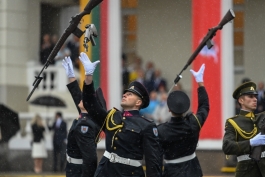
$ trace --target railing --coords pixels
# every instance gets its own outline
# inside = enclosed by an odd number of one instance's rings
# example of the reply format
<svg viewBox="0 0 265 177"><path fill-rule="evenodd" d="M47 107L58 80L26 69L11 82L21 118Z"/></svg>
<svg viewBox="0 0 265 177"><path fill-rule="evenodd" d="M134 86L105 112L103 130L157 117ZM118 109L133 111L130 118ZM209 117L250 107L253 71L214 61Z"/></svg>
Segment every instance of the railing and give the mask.
<svg viewBox="0 0 265 177"><path fill-rule="evenodd" d="M46 69L44 70L42 76L43 78L40 84L39 85L38 89L36 89L36 92L55 91L66 91L66 87L65 86L67 83L67 77L65 71L63 67L58 65L51 65ZM40 65L34 62L29 62L27 68L27 74L29 90L30 92L33 87L33 83L35 80L35 76L37 76L41 70L43 66ZM77 70L76 72L75 70L76 75L79 75Z"/></svg>

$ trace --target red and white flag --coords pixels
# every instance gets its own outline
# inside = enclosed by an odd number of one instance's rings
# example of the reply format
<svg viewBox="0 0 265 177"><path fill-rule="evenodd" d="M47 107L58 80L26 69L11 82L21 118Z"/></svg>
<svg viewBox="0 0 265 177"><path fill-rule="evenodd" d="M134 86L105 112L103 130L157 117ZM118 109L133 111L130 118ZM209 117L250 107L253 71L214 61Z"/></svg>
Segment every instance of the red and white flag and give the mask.
<svg viewBox="0 0 265 177"><path fill-rule="evenodd" d="M198 55L192 65L193 70L198 71L201 65L205 63L204 81L207 92L208 92L210 104L210 111L206 122L203 127L200 135L200 139L209 139L218 140L222 139L225 119L233 116L234 106L234 102L232 98L233 83L233 53L232 24L230 22L224 26L222 30L218 30L212 41L214 45L210 50L205 46ZM204 1L193 0L192 5L192 51L194 51L208 32L208 29L217 26L226 13L232 6L232 2L229 0L226 1L222 0L202 0ZM192 111L196 113L198 104L197 93L197 84L193 78L192 83Z"/></svg>

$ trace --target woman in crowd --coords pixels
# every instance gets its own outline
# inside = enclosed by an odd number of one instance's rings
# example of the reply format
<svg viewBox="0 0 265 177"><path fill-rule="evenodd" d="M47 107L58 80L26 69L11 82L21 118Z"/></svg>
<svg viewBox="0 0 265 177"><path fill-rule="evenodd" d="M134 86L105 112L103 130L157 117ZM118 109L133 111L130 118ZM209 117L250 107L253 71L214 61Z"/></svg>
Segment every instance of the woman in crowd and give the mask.
<svg viewBox="0 0 265 177"><path fill-rule="evenodd" d="M42 120L40 116L37 114L32 120L31 124L33 136L32 151L32 157L34 160L34 169L35 173L40 173L42 172L43 160L45 158L47 158L47 151L45 145L44 136L45 128Z"/></svg>

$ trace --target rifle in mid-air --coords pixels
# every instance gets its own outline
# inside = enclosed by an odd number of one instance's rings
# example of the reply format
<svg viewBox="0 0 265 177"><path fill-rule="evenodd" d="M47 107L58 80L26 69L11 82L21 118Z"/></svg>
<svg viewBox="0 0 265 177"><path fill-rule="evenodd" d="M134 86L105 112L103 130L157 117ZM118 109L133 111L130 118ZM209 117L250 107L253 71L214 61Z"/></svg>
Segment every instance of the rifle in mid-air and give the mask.
<svg viewBox="0 0 265 177"><path fill-rule="evenodd" d="M189 65L194 61L196 57L205 45L207 45L207 48L210 49L213 45L213 43L211 39L215 36L217 31L222 29L224 25L235 18L235 15L232 9L229 9L229 10L217 26L212 28L208 30L208 32L199 45L194 52L190 57L188 61L184 67L181 71L177 76L174 81L174 84L169 91L170 93L173 88L179 81L182 77L181 75L184 70L186 70Z"/></svg>
<svg viewBox="0 0 265 177"><path fill-rule="evenodd" d="M44 69L47 69L50 64L54 59L60 49L64 43L71 33L75 35L80 38L85 32L85 36L86 35L84 39L84 46L87 51L87 42L91 41L93 46L94 44L95 46L95 42L93 37L97 37L97 32L95 27L93 24L89 25L86 26L86 30L84 31L81 30L77 27L81 20L84 15L90 14L92 9L102 2L104 0L90 0L82 12L76 15L71 19L70 24L65 30L64 32L49 55L46 62L43 67L38 76L35 76L35 80L33 83L34 88L33 89L30 93L27 98L27 102L28 101L35 90L38 86L42 79L41 75Z"/></svg>

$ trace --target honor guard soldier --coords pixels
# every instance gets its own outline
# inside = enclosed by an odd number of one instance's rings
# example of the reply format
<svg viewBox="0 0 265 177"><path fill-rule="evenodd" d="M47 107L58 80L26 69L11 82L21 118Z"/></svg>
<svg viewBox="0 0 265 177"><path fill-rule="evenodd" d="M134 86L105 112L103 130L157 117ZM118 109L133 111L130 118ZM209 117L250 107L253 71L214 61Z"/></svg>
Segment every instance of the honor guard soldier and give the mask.
<svg viewBox="0 0 265 177"><path fill-rule="evenodd" d="M62 63L66 71L66 73L69 79L69 83L67 86L75 103L75 104L80 115L77 119L74 120L68 134L67 141L67 151L66 155L67 159L66 172L66 177L93 177L96 170L97 164L96 139L97 134L99 133L100 127L98 127L96 123L94 123L91 117L86 110L83 105L82 98L82 93L76 80L73 68L72 61L70 57L65 57Z"/></svg>
<svg viewBox="0 0 265 177"><path fill-rule="evenodd" d="M203 176L201 168L198 160L196 156L195 152L199 138L199 134L202 127L208 115L209 111L209 104L208 95L204 86L203 77L205 66L204 63L198 72L191 70L198 84L198 109L196 114L189 112L185 114L188 110L190 106L190 99L184 92L180 91L174 91L169 94L167 101L168 106L170 113L171 111L172 116L170 121L159 125L158 128L160 142L164 153L164 157L165 163L163 176L168 177L199 177Z"/></svg>
<svg viewBox="0 0 265 177"><path fill-rule="evenodd" d="M251 177L249 176L258 177L265 177L265 152L264 146L262 148L263 151L260 156L262 158L258 161L252 160L249 155L252 153L254 147L263 145L265 145L265 135L262 135L258 132L260 131L257 125L260 120L258 119L265 113L256 114L252 113L256 110L257 104L257 97L256 84L253 82L246 82L241 85L234 91L233 96L234 99L237 100L241 108L239 113L240 114L226 120L225 127L225 133L223 139L223 145L222 149L226 155L237 155L236 177Z"/></svg>
<svg viewBox="0 0 265 177"><path fill-rule="evenodd" d="M95 173L95 177L108 177L131 176L144 177L145 175L142 166L142 162L143 156L145 156L146 170L146 176L151 177L157 177L161 176L161 154L159 146L157 127L153 121L140 116L139 109L147 107L149 104L149 94L143 85L135 81L129 84L129 88L124 91L121 102L122 112L114 108L109 111L104 110L98 104L96 100L92 76L95 68L99 61L92 63L85 53L81 53L80 57L79 57L85 69L86 76L83 88L83 99L85 108L90 111L91 115L97 118L95 121L101 126L106 135L106 149Z"/></svg>

